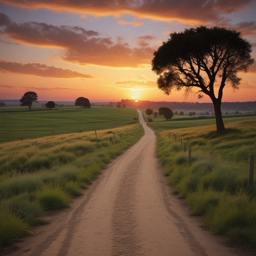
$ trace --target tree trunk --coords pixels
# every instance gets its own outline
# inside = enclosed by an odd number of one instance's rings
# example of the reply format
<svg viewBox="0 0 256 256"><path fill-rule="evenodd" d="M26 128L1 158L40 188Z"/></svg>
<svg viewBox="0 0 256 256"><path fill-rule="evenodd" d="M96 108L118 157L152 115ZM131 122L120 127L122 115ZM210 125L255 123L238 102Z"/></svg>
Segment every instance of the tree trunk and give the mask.
<svg viewBox="0 0 256 256"><path fill-rule="evenodd" d="M221 103L217 101L215 101L213 102L214 106L215 114L216 124L217 132L218 134L223 132L225 131L225 127L223 122L221 110Z"/></svg>

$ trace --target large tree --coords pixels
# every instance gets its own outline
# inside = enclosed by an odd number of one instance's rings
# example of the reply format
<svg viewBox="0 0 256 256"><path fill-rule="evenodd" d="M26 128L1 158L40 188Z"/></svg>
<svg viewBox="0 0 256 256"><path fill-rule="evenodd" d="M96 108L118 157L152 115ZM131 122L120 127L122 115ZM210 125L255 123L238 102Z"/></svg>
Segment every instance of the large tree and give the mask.
<svg viewBox="0 0 256 256"><path fill-rule="evenodd" d="M78 97L80 98L77 98L75 102L75 106L80 106L82 108L90 108L91 106L90 101L86 98L82 97Z"/></svg>
<svg viewBox="0 0 256 256"><path fill-rule="evenodd" d="M165 94L169 95L173 89L180 90L185 87L185 93L191 92L193 88L197 88L198 98L202 98L204 94L210 97L214 106L217 131L219 134L225 130L221 112L221 105L223 94L223 90L228 82L234 89L238 89L241 79L236 75L240 71L247 71L248 67L255 62L251 57L251 46L249 42L242 38L240 33L235 31L217 27L207 28L202 26L197 28L187 29L183 32L170 34L169 40L163 43L154 54L152 62L152 70L160 75L157 81L158 86Z"/></svg>
<svg viewBox="0 0 256 256"><path fill-rule="evenodd" d="M34 101L37 102L38 97L36 93L35 92L29 91L30 92L26 92L20 100L21 106L28 106L29 108L30 111L31 109L32 104Z"/></svg>

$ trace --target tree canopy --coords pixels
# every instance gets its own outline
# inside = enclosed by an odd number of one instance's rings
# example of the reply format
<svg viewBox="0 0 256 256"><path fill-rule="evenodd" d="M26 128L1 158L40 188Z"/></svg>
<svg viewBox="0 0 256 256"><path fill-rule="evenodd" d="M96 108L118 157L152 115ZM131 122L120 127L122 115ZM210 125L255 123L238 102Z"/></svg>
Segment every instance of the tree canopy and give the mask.
<svg viewBox="0 0 256 256"><path fill-rule="evenodd" d="M160 117L162 115L164 116L166 120L171 120L172 116L173 118L173 113L171 109L166 107L161 107L158 109Z"/></svg>
<svg viewBox="0 0 256 256"><path fill-rule="evenodd" d="M37 102L38 97L36 93L31 91L27 92L26 92L20 100L20 104L21 102L20 106L28 106L29 108L30 111L31 109L32 104L34 101Z"/></svg>
<svg viewBox="0 0 256 256"><path fill-rule="evenodd" d="M240 71L247 71L248 67L255 62L251 57L251 46L249 42L242 38L240 33L235 31L217 27L207 28L202 26L197 28L186 29L184 32L176 33L171 33L168 41L163 43L154 54L152 62L152 70L156 72L159 76L157 82L158 86L165 94L169 95L173 89L180 90L185 87L185 94L190 93L193 88L197 88L198 98L202 98L204 94L210 97L214 106L217 130L218 133L223 132L225 129L222 118L221 111L221 103L223 95L223 90L228 82L234 89L238 89L241 79L236 75Z"/></svg>
<svg viewBox="0 0 256 256"><path fill-rule="evenodd" d="M145 112L146 112L146 114L150 116L151 115L153 114L153 109L149 108L147 108Z"/></svg>
<svg viewBox="0 0 256 256"><path fill-rule="evenodd" d="M86 98L82 97L78 97L80 98L77 98L75 102L75 106L80 106L82 108L90 108L91 106L90 101Z"/></svg>
<svg viewBox="0 0 256 256"><path fill-rule="evenodd" d="M50 101L46 103L45 106L50 109L56 108L55 107L55 102L51 101Z"/></svg>

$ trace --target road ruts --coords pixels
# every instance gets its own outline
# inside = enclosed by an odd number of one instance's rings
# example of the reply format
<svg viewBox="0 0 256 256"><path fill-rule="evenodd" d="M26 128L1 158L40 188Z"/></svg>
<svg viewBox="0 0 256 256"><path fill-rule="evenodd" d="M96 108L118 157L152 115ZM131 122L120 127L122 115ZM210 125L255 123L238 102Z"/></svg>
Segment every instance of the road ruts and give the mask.
<svg viewBox="0 0 256 256"><path fill-rule="evenodd" d="M202 217L190 217L190 212L183 200L179 200L171 192L171 188L167 185L167 181L163 174L163 170L156 157L156 137L154 133L146 124L140 111L138 111L140 121L144 128L145 134L139 141L110 163L103 171L99 178L90 185L83 195L74 200L70 208L61 211L47 214L51 219L51 224L33 228L34 235L25 238L10 249L5 250L3 255L24 256L74 256L78 255L91 256L127 255L134 256L138 255L153 256L225 256L250 255L249 253L227 246L224 238L212 235L201 227Z"/></svg>

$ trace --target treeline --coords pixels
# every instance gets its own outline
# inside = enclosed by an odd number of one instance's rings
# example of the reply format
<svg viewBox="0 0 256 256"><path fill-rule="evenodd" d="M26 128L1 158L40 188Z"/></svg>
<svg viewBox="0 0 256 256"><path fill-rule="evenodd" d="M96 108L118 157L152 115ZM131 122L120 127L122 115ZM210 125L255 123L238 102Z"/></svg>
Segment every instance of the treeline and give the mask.
<svg viewBox="0 0 256 256"><path fill-rule="evenodd" d="M133 100L126 99L122 99L120 103L126 105L126 107L133 107L137 108L144 109L148 108L157 109L160 107L167 107L172 109L173 110L181 109L186 110L191 110L206 111L214 112L212 103L184 102L162 102L144 101L140 101L136 102ZM253 111L253 113L256 109L256 101L250 101L246 102L223 102L222 105L222 110L229 110L248 111Z"/></svg>

